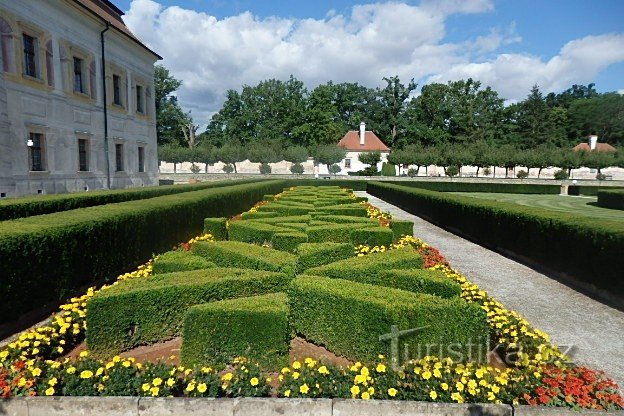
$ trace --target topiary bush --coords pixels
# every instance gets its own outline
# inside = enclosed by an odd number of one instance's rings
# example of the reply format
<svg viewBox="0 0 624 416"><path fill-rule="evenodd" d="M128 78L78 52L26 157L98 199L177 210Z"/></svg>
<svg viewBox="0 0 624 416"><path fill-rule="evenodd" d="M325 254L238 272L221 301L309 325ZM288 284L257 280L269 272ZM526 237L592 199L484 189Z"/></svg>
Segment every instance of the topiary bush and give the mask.
<svg viewBox="0 0 624 416"><path fill-rule="evenodd" d="M306 233L302 232L297 232L294 231L290 232L281 232L274 234L271 240L272 246L274 249L288 252L292 253L296 252L298 246L302 243L306 243L308 239Z"/></svg>
<svg viewBox="0 0 624 416"><path fill-rule="evenodd" d="M153 262L153 274L160 274L176 272L211 268L216 266L215 264L200 256L195 255L188 251L184 250L175 250L159 255L157 259Z"/></svg>
<svg viewBox="0 0 624 416"><path fill-rule="evenodd" d="M394 239L394 235L391 229L384 227L377 226L373 227L352 230L350 233L350 240L352 244L357 245L380 246L388 246L392 244Z"/></svg>
<svg viewBox="0 0 624 416"><path fill-rule="evenodd" d="M339 243L328 242L324 243L304 243L299 245L297 251L298 258L296 267L298 274L308 269L337 261L343 259L352 258L355 254L355 250L353 245L349 243Z"/></svg>
<svg viewBox="0 0 624 416"><path fill-rule="evenodd" d="M228 236L227 223L227 218L223 217L218 218L204 218L204 233L208 233L212 235L216 240L227 240Z"/></svg>
<svg viewBox="0 0 624 416"><path fill-rule="evenodd" d="M394 236L394 241L396 241L404 235L413 236L413 230L414 224L412 221L404 220L392 219L390 222L390 228L393 232Z"/></svg>

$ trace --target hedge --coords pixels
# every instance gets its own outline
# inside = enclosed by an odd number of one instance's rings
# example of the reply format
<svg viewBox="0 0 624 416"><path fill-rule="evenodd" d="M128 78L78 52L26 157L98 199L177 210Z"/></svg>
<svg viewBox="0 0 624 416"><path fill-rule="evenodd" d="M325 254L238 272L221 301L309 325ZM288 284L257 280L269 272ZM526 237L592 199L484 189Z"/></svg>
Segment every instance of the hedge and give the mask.
<svg viewBox="0 0 624 416"><path fill-rule="evenodd" d="M392 219L390 222L390 228L393 232L395 241L405 235L413 236L414 232L413 230L414 226L413 221Z"/></svg>
<svg viewBox="0 0 624 416"><path fill-rule="evenodd" d="M275 225L260 222L243 220L244 221L234 221L230 222L228 233L229 240L234 241L238 241L262 244L266 242L270 242L275 233L288 231L288 229Z"/></svg>
<svg viewBox="0 0 624 416"><path fill-rule="evenodd" d="M274 249L236 241L219 241L215 242L199 242L193 245L193 252L204 257L222 267L234 267L281 272L285 273L289 275L294 275L296 262L297 259L295 255Z"/></svg>
<svg viewBox="0 0 624 416"><path fill-rule="evenodd" d="M310 189L313 187L331 187L335 189L338 188L349 188L356 191L366 191L368 181L364 180L348 180L331 178L330 180L322 179L285 179L286 187L291 187L296 186L298 191L304 191L306 186Z"/></svg>
<svg viewBox="0 0 624 416"><path fill-rule="evenodd" d="M624 190L605 190L603 191L599 191L597 195L597 205L606 208L624 210Z"/></svg>
<svg viewBox="0 0 624 416"><path fill-rule="evenodd" d="M411 248L400 248L383 252L370 254L364 259L360 257L354 257L341 260L306 270L306 274L323 276L332 278L349 279L360 281L366 281L370 275L375 275L384 270L393 269L409 269L422 268L423 264L423 259L416 251Z"/></svg>
<svg viewBox="0 0 624 416"><path fill-rule="evenodd" d="M597 196L599 192L603 191L620 190L624 190L624 187L615 187L583 185L570 185L568 188L568 195L579 196L579 195L592 196Z"/></svg>
<svg viewBox="0 0 624 416"><path fill-rule="evenodd" d="M242 180L227 180L188 185L180 185L161 187L157 186L116 190L93 191L69 194L43 195L8 199L0 201L0 221L45 214L114 203L145 199L200 190L248 183L259 182L259 179L246 179Z"/></svg>
<svg viewBox="0 0 624 416"><path fill-rule="evenodd" d="M287 296L283 293L276 293L266 295L226 300L198 305L189 309L184 319L181 353L181 363L186 366L200 365L204 366L225 365L233 362L234 357L244 356L269 369L280 368L287 364L291 335L288 318L289 309Z"/></svg>
<svg viewBox="0 0 624 416"><path fill-rule="evenodd" d="M327 215L337 215L354 216L367 217L367 211L364 207L357 203L353 203L351 204L346 204L327 206L320 207L316 212L321 212Z"/></svg>
<svg viewBox="0 0 624 416"><path fill-rule="evenodd" d="M533 207L526 207L511 203L485 200L377 182L369 184L369 192L412 213L466 236L480 244L520 256L553 270L564 273L591 286L604 290L617 297L624 297L624 255L624 221L601 220Z"/></svg>
<svg viewBox="0 0 624 416"><path fill-rule="evenodd" d="M384 227L378 226L374 227L352 230L350 233L350 240L355 245L382 246L388 246L392 244L394 240L394 235L391 229Z"/></svg>
<svg viewBox="0 0 624 416"><path fill-rule="evenodd" d="M293 231L291 232L282 232L274 234L271 240L272 246L273 249L294 253L299 245L299 244L307 242L307 234L301 232L297 232Z"/></svg>
<svg viewBox="0 0 624 416"><path fill-rule="evenodd" d="M284 181L266 181L190 192L142 200L85 208L39 216L0 222L0 258L12 260L3 262L0 277L0 323L13 320L25 312L41 306L47 302L56 302L67 297L79 288L107 278L112 278L145 262L155 253L164 252L182 241L186 241L202 232L205 217L213 217L234 215L249 208L267 193L282 191Z"/></svg>
<svg viewBox="0 0 624 416"><path fill-rule="evenodd" d="M284 274L272 272L238 269L213 268L209 269L156 275L148 279L131 279L100 292L87 302L87 324L86 339L89 350L98 356L112 356L122 351L142 345L147 345L167 340L180 335L184 314L192 306L211 301L284 291L291 278Z"/></svg>
<svg viewBox="0 0 624 416"><path fill-rule="evenodd" d="M173 273L171 272L188 271L215 267L217 266L213 263L200 256L195 255L186 250L175 250L159 255L153 264L153 273L156 274Z"/></svg>
<svg viewBox="0 0 624 416"><path fill-rule="evenodd" d="M320 266L343 259L354 257L355 253L354 246L349 243L340 243L327 242L323 243L304 243L299 245L297 250L298 258L296 270L299 273L311 268Z"/></svg>
<svg viewBox="0 0 624 416"><path fill-rule="evenodd" d="M376 227L374 223L367 224L363 223L341 224L317 225L312 225L312 222L308 228L307 227L308 241L317 243L324 242L351 242L351 231L355 229L361 229L365 227Z"/></svg>
<svg viewBox="0 0 624 416"><path fill-rule="evenodd" d="M409 269L395 269L391 270L383 270L376 274L370 274L358 282L372 284L400 289L411 292L432 294L444 298L451 298L460 296L461 292L461 286L456 282L452 280L443 272L439 270ZM347 275L346 279L350 280Z"/></svg>
<svg viewBox="0 0 624 416"><path fill-rule="evenodd" d="M276 217L280 214L276 212L265 211L265 212L256 211L254 212L245 212L241 214L241 218L244 219L248 219L267 218Z"/></svg>
<svg viewBox="0 0 624 416"><path fill-rule="evenodd" d="M312 214L313 218L317 220L322 221L341 224L350 223L361 223L372 224L376 225L380 223L376 220L371 218L365 217L354 216L342 215L338 215Z"/></svg>
<svg viewBox="0 0 624 416"><path fill-rule="evenodd" d="M443 192L472 192L495 193L532 194L560 194L560 185L538 184L525 184L521 183L517 184L505 183L481 183L452 181L448 182L434 181L425 181L416 180L412 181L386 181L382 183Z"/></svg>
<svg viewBox="0 0 624 416"><path fill-rule="evenodd" d="M227 218L223 217L218 218L204 218L204 233L208 233L212 235L216 240L228 240Z"/></svg>
<svg viewBox="0 0 624 416"><path fill-rule="evenodd" d="M425 355L450 355L456 357L458 353L477 361L485 362L489 335L485 312L476 305L468 303L459 298L447 299L425 294L417 294L396 289L365 284L346 280L317 277L298 277L291 282L288 291L292 324L295 331L316 344L323 345L334 353L356 361L373 362L380 353L390 355L390 340L380 340L379 336L390 333L392 325L401 330L420 328L416 332L400 337L400 350L402 354L405 346L411 347L408 353L410 358L419 358ZM427 354L426 346L432 346L432 350Z"/></svg>

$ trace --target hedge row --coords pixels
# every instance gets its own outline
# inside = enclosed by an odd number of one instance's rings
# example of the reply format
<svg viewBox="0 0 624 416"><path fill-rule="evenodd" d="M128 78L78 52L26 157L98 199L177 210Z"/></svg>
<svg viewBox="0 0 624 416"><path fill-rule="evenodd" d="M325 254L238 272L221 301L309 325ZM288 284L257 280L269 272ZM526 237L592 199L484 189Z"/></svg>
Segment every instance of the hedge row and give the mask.
<svg viewBox="0 0 624 416"><path fill-rule="evenodd" d="M233 215L249 208L266 194L280 192L284 186L284 181L267 181L197 191L142 200L106 205L0 222L0 258L4 259L0 276L0 323L13 320L23 313L38 307L49 301L57 301L66 297L78 288L104 278L112 278L148 260L154 253L163 252L182 241L186 241L202 232L205 216L217 217Z"/></svg>
<svg viewBox="0 0 624 416"><path fill-rule="evenodd" d="M112 356L122 351L142 345L147 345L167 340L180 334L186 311L194 305L212 301L284 291L292 277L281 273L253 270L218 268L155 275L149 279L132 279L124 281L106 290L100 292L88 301L86 341L90 351L99 356Z"/></svg>
<svg viewBox="0 0 624 416"><path fill-rule="evenodd" d="M624 222L611 220L600 220L542 209L497 201L490 201L421 189L377 182L370 183L368 192L439 225L458 231L483 245L512 252L554 270L565 273L619 297L624 296Z"/></svg>
<svg viewBox="0 0 624 416"><path fill-rule="evenodd" d="M606 190L598 192L597 205L602 207L615 209L624 210L624 190Z"/></svg>
<svg viewBox="0 0 624 416"><path fill-rule="evenodd" d="M430 190L442 192L472 192L495 193L533 194L560 194L560 185L524 184L490 183L486 182L482 183L453 181L448 182L430 181L419 181L388 181L383 183Z"/></svg>
<svg viewBox="0 0 624 416"><path fill-rule="evenodd" d="M575 196L581 195L590 196L597 196L600 192L605 191L620 190L624 190L624 188L620 187L607 187L583 185L571 185L568 189L568 194Z"/></svg>
<svg viewBox="0 0 624 416"><path fill-rule="evenodd" d="M265 295L213 302L195 306L189 309L184 319L181 361L185 366L202 365L209 363L213 365L225 365L233 362L234 358L243 356L258 362L266 368L280 368L287 364L291 334L289 327L289 317L288 298L283 292Z"/></svg>
<svg viewBox="0 0 624 416"><path fill-rule="evenodd" d="M162 274L183 271L188 271L216 267L216 265L202 257L191 253L185 250L174 250L161 255L153 262L153 274Z"/></svg>
<svg viewBox="0 0 624 416"><path fill-rule="evenodd" d="M114 203L145 199L206 189L256 182L261 181L257 179L246 179L242 180L226 180L189 185L160 186L114 190L96 191L70 194L48 195L9 199L0 201L0 221L45 214Z"/></svg>
<svg viewBox="0 0 624 416"><path fill-rule="evenodd" d="M467 303L459 298L447 299L425 294L417 294L391 288L377 286L339 279L300 276L292 281L288 291L292 324L296 332L317 344L324 345L335 354L367 361L373 361L379 353L390 355L390 340L380 340L380 336L390 333L394 325L400 330L419 329L411 333L401 336L399 351L403 352L405 346L411 347L409 357L419 357L442 353L456 357L459 353L464 358L480 361L485 361L489 334L485 313L477 305ZM431 351L419 347L431 346Z"/></svg>

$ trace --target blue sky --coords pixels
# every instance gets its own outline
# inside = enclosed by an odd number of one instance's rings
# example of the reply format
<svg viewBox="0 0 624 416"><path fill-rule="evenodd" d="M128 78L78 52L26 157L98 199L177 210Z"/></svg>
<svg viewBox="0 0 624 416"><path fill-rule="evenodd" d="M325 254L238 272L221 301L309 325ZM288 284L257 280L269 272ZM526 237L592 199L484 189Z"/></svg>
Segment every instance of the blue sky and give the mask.
<svg viewBox="0 0 624 416"><path fill-rule="evenodd" d="M143 40L164 57L163 63L185 82L179 98L206 118L219 107L226 89L268 78L285 78L291 73L311 87L326 80L355 81L371 86L379 85L382 77L397 74L406 79L413 77L420 83L439 82L472 76L495 88L510 101L521 99L535 82L545 91L560 91L575 83L596 82L598 91L624 91L624 0L522 0L436 0L383 2L337 0L300 1L150 0L113 0L116 5L127 12L126 23ZM185 55L181 50L182 45L191 52Z"/></svg>

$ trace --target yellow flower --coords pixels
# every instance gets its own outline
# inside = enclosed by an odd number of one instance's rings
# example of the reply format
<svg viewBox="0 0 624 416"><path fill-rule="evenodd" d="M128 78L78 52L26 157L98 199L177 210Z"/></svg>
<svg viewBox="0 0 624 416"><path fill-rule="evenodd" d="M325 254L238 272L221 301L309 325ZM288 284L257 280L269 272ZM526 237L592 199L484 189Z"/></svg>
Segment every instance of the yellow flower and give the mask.
<svg viewBox="0 0 624 416"><path fill-rule="evenodd" d="M494 393L492 392L488 392L487 396L488 398L488 400L492 401L496 400L496 397Z"/></svg>
<svg viewBox="0 0 624 416"><path fill-rule="evenodd" d="M449 387L447 383L441 383L440 387L445 391L447 391Z"/></svg>
<svg viewBox="0 0 624 416"><path fill-rule="evenodd" d="M324 366L319 367L318 372L321 374L328 375L329 373L329 371L326 366L322 365Z"/></svg>
<svg viewBox="0 0 624 416"><path fill-rule="evenodd" d="M191 382L187 385L186 390L186 391L191 392L195 390L195 383L193 382Z"/></svg>
<svg viewBox="0 0 624 416"><path fill-rule="evenodd" d="M207 385L204 383L200 383L197 387L197 391L200 393L205 393L207 390Z"/></svg>
<svg viewBox="0 0 624 416"><path fill-rule="evenodd" d="M299 389L300 393L305 394L307 394L309 390L309 388L307 384L302 384Z"/></svg>
<svg viewBox="0 0 624 416"><path fill-rule="evenodd" d="M152 383L154 387L155 386L159 386L161 385L163 381L162 379L157 377L158 378L154 378Z"/></svg>
<svg viewBox="0 0 624 416"><path fill-rule="evenodd" d="M152 387L150 390L151 395L154 397L158 396L159 392L159 387Z"/></svg>
<svg viewBox="0 0 624 416"><path fill-rule="evenodd" d="M257 386L259 383L259 379L257 377L253 377L250 381L250 384L253 386Z"/></svg>
<svg viewBox="0 0 624 416"><path fill-rule="evenodd" d="M151 387L149 383L146 383L142 384L142 391L146 392L149 391L150 387Z"/></svg>
<svg viewBox="0 0 624 416"><path fill-rule="evenodd" d="M386 366L383 364L381 363L377 365L376 370L379 373L384 373L386 370Z"/></svg>
<svg viewBox="0 0 624 416"><path fill-rule="evenodd" d="M456 389L461 392L462 391L464 390L464 384L460 382L457 382L456 385Z"/></svg>
<svg viewBox="0 0 624 416"><path fill-rule="evenodd" d="M295 372L292 373L292 375L293 379L297 380L299 378L300 374L300 373L295 371Z"/></svg>
<svg viewBox="0 0 624 416"><path fill-rule="evenodd" d="M168 387L172 387L175 383L175 380L172 378L168 378L166 382L166 383Z"/></svg>
<svg viewBox="0 0 624 416"><path fill-rule="evenodd" d="M438 396L437 392L433 390L431 392L430 390L429 396L432 400L436 400Z"/></svg>
<svg viewBox="0 0 624 416"><path fill-rule="evenodd" d="M464 401L464 400L461 394L456 392L451 394L451 399L457 402L458 403L463 403Z"/></svg>
<svg viewBox="0 0 624 416"><path fill-rule="evenodd" d="M33 376L37 377L41 375L42 370L39 368L34 368L31 372Z"/></svg>
<svg viewBox="0 0 624 416"><path fill-rule="evenodd" d="M361 398L364 400L369 400L370 398L370 394L368 392L364 392L363 394L362 392Z"/></svg>
<svg viewBox="0 0 624 416"><path fill-rule="evenodd" d="M390 397L395 397L398 391L394 388L389 388L387 392Z"/></svg>
<svg viewBox="0 0 624 416"><path fill-rule="evenodd" d="M76 370L76 368L72 366L68 368L67 368L66 372L68 373L66 374L74 374Z"/></svg>
<svg viewBox="0 0 624 416"><path fill-rule="evenodd" d="M127 360L125 360L122 362L122 366L126 368L129 368L131 366L131 362Z"/></svg>
<svg viewBox="0 0 624 416"><path fill-rule="evenodd" d="M80 378L84 379L88 379L92 377L93 377L93 372L89 370L85 370L80 373Z"/></svg>
<svg viewBox="0 0 624 416"><path fill-rule="evenodd" d="M300 369L302 365L301 364L299 361L295 361L292 363L292 367L295 369Z"/></svg>
<svg viewBox="0 0 624 416"><path fill-rule="evenodd" d="M50 396L54 395L55 391L55 390L53 387L49 387L49 388L45 390L45 394L46 396Z"/></svg>
<svg viewBox="0 0 624 416"><path fill-rule="evenodd" d="M56 385L58 381L56 377L51 378L48 382L48 385L52 386L52 387Z"/></svg>
<svg viewBox="0 0 624 416"><path fill-rule="evenodd" d="M80 351L79 357L82 358L86 358L88 355L88 351L82 351L81 353Z"/></svg>
<svg viewBox="0 0 624 416"><path fill-rule="evenodd" d="M353 396L357 396L360 392L360 390L359 386L355 385L351 387L350 391Z"/></svg>
<svg viewBox="0 0 624 416"><path fill-rule="evenodd" d="M290 389L289 389L285 391L284 394L285 397L290 397L291 391Z"/></svg>
<svg viewBox="0 0 624 416"><path fill-rule="evenodd" d="M229 381L233 378L233 374L231 373L227 373L225 374L220 378L224 381Z"/></svg>
<svg viewBox="0 0 624 416"><path fill-rule="evenodd" d="M430 379L432 374L431 373L431 372L427 370L423 372L422 375L421 375L424 380L426 380Z"/></svg>

